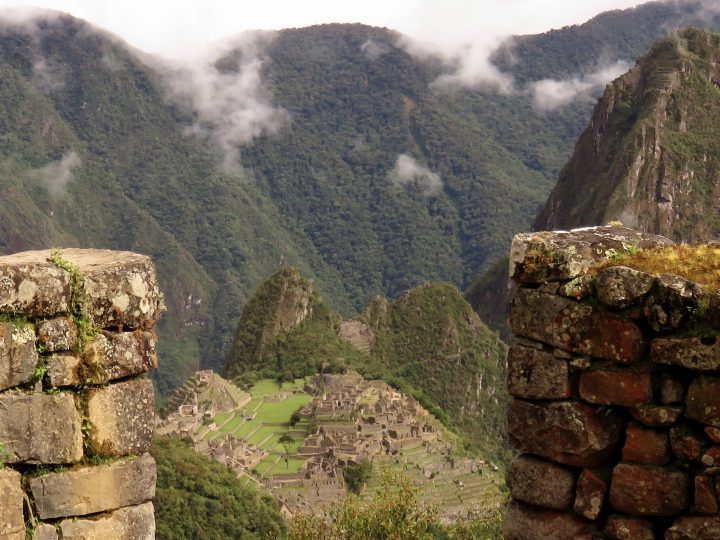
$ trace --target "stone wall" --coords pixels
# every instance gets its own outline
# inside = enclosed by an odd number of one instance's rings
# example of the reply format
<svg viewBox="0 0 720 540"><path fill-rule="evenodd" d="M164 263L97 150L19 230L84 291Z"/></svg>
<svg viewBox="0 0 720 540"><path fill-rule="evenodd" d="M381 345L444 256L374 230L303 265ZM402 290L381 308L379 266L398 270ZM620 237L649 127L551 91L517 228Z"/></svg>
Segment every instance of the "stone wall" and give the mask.
<svg viewBox="0 0 720 540"><path fill-rule="evenodd" d="M606 538L612 540L720 540L720 518L717 493L720 488L720 346L716 329L720 328L720 295L702 289L699 285L676 275L651 275L618 265L619 256L671 241L622 228L604 227L563 232L516 235L511 250L510 274L516 284L509 318L514 337L508 358L508 390L512 398L508 409L508 431L511 444L519 453L510 466L507 478L512 500L507 509L504 534L507 540L550 540Z"/></svg>
<svg viewBox="0 0 720 540"><path fill-rule="evenodd" d="M155 322L164 308L153 265L148 257L126 252L74 250L23 253L0 258L0 538L10 540L33 538L40 540L147 540L156 537L152 500L155 491L156 469L154 459L147 453L154 429L154 394L152 382L142 374L157 368Z"/></svg>

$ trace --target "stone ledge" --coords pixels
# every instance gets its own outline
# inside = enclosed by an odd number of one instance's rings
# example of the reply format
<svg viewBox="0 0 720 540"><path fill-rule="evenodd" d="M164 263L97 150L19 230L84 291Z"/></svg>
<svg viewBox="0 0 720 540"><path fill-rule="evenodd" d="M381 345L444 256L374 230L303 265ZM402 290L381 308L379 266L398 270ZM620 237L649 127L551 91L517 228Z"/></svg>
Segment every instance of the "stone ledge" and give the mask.
<svg viewBox="0 0 720 540"><path fill-rule="evenodd" d="M155 522L153 504L149 502L141 505L121 508L111 513L98 516L88 519L63 520L60 524L63 540L87 540L91 539L118 540L155 540Z"/></svg>
<svg viewBox="0 0 720 540"><path fill-rule="evenodd" d="M30 487L35 501L38 514L41 519L49 519L87 515L143 503L152 499L155 495L156 467L155 461L148 453L136 459L129 459L118 461L108 465L86 467L65 472L51 473L30 479Z"/></svg>

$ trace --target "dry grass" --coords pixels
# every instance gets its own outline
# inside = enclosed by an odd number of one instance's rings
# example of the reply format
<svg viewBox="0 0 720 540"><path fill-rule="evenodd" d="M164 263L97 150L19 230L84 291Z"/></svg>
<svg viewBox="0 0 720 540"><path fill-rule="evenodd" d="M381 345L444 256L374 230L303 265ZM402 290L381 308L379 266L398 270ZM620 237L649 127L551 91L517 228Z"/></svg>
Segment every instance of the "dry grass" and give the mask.
<svg viewBox="0 0 720 540"><path fill-rule="evenodd" d="M655 275L665 273L678 275L712 289L720 290L720 245L697 245L693 246L682 244L674 246L658 248L643 251L618 253L612 260L607 262L603 267L621 265Z"/></svg>

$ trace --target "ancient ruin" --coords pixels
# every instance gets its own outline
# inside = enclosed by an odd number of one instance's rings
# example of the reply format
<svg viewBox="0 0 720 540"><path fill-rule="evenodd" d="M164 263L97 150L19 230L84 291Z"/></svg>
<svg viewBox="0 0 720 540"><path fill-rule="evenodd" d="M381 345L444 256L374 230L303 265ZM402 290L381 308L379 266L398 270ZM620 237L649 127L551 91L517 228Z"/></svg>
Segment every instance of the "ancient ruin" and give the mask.
<svg viewBox="0 0 720 540"><path fill-rule="evenodd" d="M62 251L38 251L0 257L0 448L0 537L7 540L39 539L44 540L106 538L116 540L151 540L156 536L152 499L155 493L156 466L148 452L154 429L154 392L152 382L141 375L157 367L155 324L164 308L153 265L148 257L126 252L69 249Z"/></svg>
<svg viewBox="0 0 720 540"><path fill-rule="evenodd" d="M605 538L612 540L717 540L720 536L720 517L717 493L720 468L720 359L716 335L720 324L720 294L678 275L645 273L622 264L642 250L673 244L669 240L619 227L602 227L565 232L517 234L512 244L510 274L516 285L509 318L514 337L508 358L508 391L513 398L508 410L508 430L512 446L522 453L512 461L507 478L512 500L507 509L504 533L506 540L559 540Z"/></svg>

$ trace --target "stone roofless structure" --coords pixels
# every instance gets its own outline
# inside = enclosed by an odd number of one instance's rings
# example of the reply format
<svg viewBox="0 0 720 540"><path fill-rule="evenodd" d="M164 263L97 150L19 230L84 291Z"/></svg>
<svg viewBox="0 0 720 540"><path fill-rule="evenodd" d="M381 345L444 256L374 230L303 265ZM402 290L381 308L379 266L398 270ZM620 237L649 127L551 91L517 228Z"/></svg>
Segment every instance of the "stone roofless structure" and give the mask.
<svg viewBox="0 0 720 540"><path fill-rule="evenodd" d="M70 249L61 251L36 251L0 257L0 539L25 540L27 536L37 540L80 539L147 540L156 537L152 499L155 493L156 471L155 461L148 453L154 429L154 392L152 382L141 375L157 367L155 324L164 307L154 268L149 257L127 252Z"/></svg>
<svg viewBox="0 0 720 540"><path fill-rule="evenodd" d="M674 274L651 275L621 265L624 257L642 249L673 244L667 239L617 227L603 227L563 232L517 234L511 248L510 276L516 283L509 320L514 336L508 357L508 431L512 446L521 453L511 463L507 478L512 500L507 508L504 531L505 540L720 540L719 486L720 480L720 342L716 339L720 323L720 294Z"/></svg>

